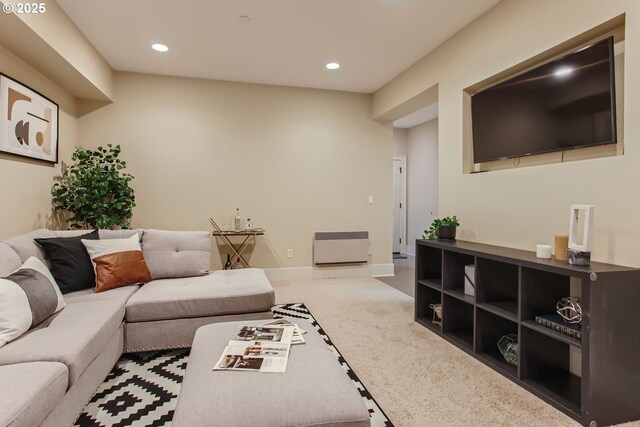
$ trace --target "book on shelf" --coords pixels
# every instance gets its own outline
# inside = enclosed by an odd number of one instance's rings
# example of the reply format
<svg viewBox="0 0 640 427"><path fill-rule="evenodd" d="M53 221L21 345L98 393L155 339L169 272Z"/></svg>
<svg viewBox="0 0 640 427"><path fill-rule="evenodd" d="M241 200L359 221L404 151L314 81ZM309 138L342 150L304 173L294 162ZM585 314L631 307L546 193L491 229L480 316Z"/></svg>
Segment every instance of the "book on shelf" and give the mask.
<svg viewBox="0 0 640 427"><path fill-rule="evenodd" d="M535 322L543 326L564 334L571 337L581 340L581 325L577 324L567 323L560 315L556 314L550 314L548 315L540 315L535 317Z"/></svg>

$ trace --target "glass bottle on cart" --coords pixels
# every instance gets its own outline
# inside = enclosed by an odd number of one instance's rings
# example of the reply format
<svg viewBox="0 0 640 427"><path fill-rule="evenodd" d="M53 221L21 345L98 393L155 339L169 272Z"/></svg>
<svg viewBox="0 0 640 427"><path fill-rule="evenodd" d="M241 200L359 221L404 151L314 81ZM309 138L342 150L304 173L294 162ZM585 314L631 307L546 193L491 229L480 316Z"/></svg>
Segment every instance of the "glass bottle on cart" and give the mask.
<svg viewBox="0 0 640 427"><path fill-rule="evenodd" d="M239 208L237 208L236 213L234 220L234 231L236 232L240 232L241 230L241 218L239 212Z"/></svg>

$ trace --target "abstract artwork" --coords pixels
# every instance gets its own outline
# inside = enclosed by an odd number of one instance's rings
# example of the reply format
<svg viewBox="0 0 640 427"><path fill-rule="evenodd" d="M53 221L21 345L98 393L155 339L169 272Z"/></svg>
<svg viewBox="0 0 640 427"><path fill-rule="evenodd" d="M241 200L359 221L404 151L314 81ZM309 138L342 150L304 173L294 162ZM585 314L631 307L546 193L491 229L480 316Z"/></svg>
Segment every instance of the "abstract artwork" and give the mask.
<svg viewBox="0 0 640 427"><path fill-rule="evenodd" d="M0 151L50 162L57 163L58 147L58 128L59 110L58 105L42 95L5 75L0 74Z"/></svg>

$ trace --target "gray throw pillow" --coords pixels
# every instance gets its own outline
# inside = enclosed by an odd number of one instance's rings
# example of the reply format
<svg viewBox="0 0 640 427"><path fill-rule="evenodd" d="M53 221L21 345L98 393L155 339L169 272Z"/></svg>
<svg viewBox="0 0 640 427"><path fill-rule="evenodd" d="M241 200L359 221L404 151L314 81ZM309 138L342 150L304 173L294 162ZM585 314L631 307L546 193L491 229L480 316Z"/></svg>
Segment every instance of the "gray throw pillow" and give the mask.
<svg viewBox="0 0 640 427"><path fill-rule="evenodd" d="M153 279L199 276L208 274L210 265L211 234L207 231L177 231L155 230L144 230L142 241L142 251L148 268Z"/></svg>

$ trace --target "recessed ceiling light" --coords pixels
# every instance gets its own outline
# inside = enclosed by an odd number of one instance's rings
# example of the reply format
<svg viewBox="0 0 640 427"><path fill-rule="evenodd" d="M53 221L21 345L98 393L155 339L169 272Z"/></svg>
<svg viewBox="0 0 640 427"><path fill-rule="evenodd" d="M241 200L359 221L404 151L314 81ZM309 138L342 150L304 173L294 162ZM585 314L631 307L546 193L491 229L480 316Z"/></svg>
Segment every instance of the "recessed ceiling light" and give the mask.
<svg viewBox="0 0 640 427"><path fill-rule="evenodd" d="M169 50L167 46L163 44L157 43L151 45L151 47L155 50L161 52L166 52Z"/></svg>
<svg viewBox="0 0 640 427"><path fill-rule="evenodd" d="M335 62L331 62L326 64L326 68L331 70L335 70L339 68L340 68L340 64Z"/></svg>
<svg viewBox="0 0 640 427"><path fill-rule="evenodd" d="M573 68L569 67L563 67L556 70L554 74L559 77L563 77L568 75L572 73L574 70Z"/></svg>
<svg viewBox="0 0 640 427"><path fill-rule="evenodd" d="M251 18L249 16L245 15L240 15L238 18L239 21L245 23L246 23L250 22Z"/></svg>

